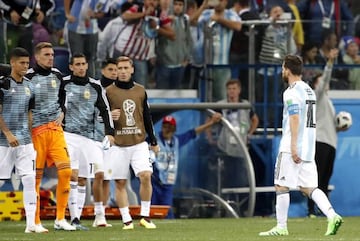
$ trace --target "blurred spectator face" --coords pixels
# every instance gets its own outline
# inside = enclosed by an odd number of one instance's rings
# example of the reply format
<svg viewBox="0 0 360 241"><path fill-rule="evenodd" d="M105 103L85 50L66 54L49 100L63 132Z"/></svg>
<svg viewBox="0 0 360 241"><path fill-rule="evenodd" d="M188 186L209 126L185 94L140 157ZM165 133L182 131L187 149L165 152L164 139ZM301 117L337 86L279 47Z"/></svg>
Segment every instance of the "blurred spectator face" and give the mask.
<svg viewBox="0 0 360 241"><path fill-rule="evenodd" d="M85 77L88 69L88 64L85 57L80 57L78 58L74 58L73 62L69 67L72 72L74 76L83 77Z"/></svg>
<svg viewBox="0 0 360 241"><path fill-rule="evenodd" d="M282 15L283 15L284 11L283 10L280 6L275 6L271 9L270 13L270 17L274 20L280 20Z"/></svg>
<svg viewBox="0 0 360 241"><path fill-rule="evenodd" d="M349 43L346 49L346 53L350 56L352 57L357 56L359 51L359 47L356 42L353 42Z"/></svg>
<svg viewBox="0 0 360 241"><path fill-rule="evenodd" d="M310 61L314 61L316 56L317 56L318 48L316 47L314 47L310 49L305 53L305 56L306 60L312 62Z"/></svg>
<svg viewBox="0 0 360 241"><path fill-rule="evenodd" d="M174 14L177 15L177 16L182 14L184 9L184 2L180 1L174 1Z"/></svg>
<svg viewBox="0 0 360 241"><path fill-rule="evenodd" d="M106 66L106 67L101 70L102 75L107 78L112 80L116 80L117 78L117 66L114 64L111 63Z"/></svg>
<svg viewBox="0 0 360 241"><path fill-rule="evenodd" d="M164 10L170 9L169 8L171 4L170 0L159 0L159 4L161 9Z"/></svg>
<svg viewBox="0 0 360 241"><path fill-rule="evenodd" d="M325 41L325 45L330 49L337 48L337 37L335 33L331 34Z"/></svg>
<svg viewBox="0 0 360 241"><path fill-rule="evenodd" d="M42 48L38 54L35 54L35 57L37 64L44 68L52 68L54 63L54 50L51 48Z"/></svg>
<svg viewBox="0 0 360 241"><path fill-rule="evenodd" d="M226 9L227 5L227 0L219 0L219 4L216 6L214 6L215 11L222 11Z"/></svg>
<svg viewBox="0 0 360 241"><path fill-rule="evenodd" d="M239 97L241 92L241 88L238 84L234 83L235 84L229 84L227 87L227 96L229 101L235 101L235 100L237 101Z"/></svg>
<svg viewBox="0 0 360 241"><path fill-rule="evenodd" d="M155 0L144 0L144 5L145 9L147 7L155 7Z"/></svg>

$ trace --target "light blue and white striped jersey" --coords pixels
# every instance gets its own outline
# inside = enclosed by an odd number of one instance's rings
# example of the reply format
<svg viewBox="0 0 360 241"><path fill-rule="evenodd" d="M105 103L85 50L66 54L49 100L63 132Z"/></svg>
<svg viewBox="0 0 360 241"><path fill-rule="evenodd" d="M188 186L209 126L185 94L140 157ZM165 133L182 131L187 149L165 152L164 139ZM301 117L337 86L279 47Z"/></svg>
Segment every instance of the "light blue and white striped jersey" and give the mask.
<svg viewBox="0 0 360 241"><path fill-rule="evenodd" d="M297 81L286 89L283 95L283 103L284 103L282 128L283 130L282 137L280 143L279 152L284 152L291 153L291 137L289 116L299 114L299 126L297 144L297 155L304 161L314 161L315 157L316 128L316 95L309 85L302 81Z"/></svg>
<svg viewBox="0 0 360 241"><path fill-rule="evenodd" d="M229 64L229 54L232 36L233 34L233 30L225 27L219 23L215 23L212 27L212 46L213 44L212 59L213 59L212 64L223 65ZM203 30L206 24L208 27L211 22L211 17L214 13L214 9L208 9L203 11L199 18L198 23L200 28ZM235 21L241 21L240 17L233 11L229 9L224 9L224 18L228 20Z"/></svg>
<svg viewBox="0 0 360 241"><path fill-rule="evenodd" d="M66 24L68 30L80 34L93 34L98 32L99 30L97 19L88 19L88 11L91 10L96 13L101 12L105 13L109 11L109 8L111 4L111 0L74 0L70 12L72 16L73 16L77 19L72 23L68 22Z"/></svg>
<svg viewBox="0 0 360 241"><path fill-rule="evenodd" d="M10 85L9 89L0 88L0 105L2 106L2 110L0 114L9 129L12 133L17 139L20 145L25 145L31 143L31 136L29 126L29 119L28 115L29 109L29 104L31 99L34 98L33 87L32 83L25 78L24 77L23 82L19 83L15 82L11 77L7 77L9 78ZM4 134L0 130L0 146L9 146L8 142Z"/></svg>

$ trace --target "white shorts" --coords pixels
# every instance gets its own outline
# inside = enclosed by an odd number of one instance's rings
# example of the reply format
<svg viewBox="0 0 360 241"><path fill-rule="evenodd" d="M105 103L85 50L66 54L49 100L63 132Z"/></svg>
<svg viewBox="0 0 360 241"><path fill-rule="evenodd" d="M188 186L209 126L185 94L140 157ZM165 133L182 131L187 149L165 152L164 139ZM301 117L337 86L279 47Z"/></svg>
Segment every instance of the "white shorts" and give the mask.
<svg viewBox="0 0 360 241"><path fill-rule="evenodd" d="M152 163L150 161L149 147L147 142L143 142L141 143L127 147L112 146L109 151L109 157L112 161L112 179L116 180L123 179L128 179L129 169L130 164L136 176L138 176L138 173L145 171L153 171Z"/></svg>
<svg viewBox="0 0 360 241"><path fill-rule="evenodd" d="M309 162L303 162L296 164L293 160L290 153L285 153L283 152L278 155L275 166L274 180L274 184L286 187L293 188L301 187L308 188L313 188L318 186L318 178L317 169L315 161Z"/></svg>
<svg viewBox="0 0 360 241"><path fill-rule="evenodd" d="M113 162L114 162L112 158L111 159L110 150L113 148L111 148L107 150L103 150L103 161L104 167L103 165L104 173L104 180L112 180L112 174ZM98 142L98 145L100 145L102 149L102 143L100 142Z"/></svg>
<svg viewBox="0 0 360 241"><path fill-rule="evenodd" d="M36 151L35 151L32 143L28 144L15 147L8 147L0 146L0 179L7 179L11 178L11 174L15 165L15 170L17 175L21 177L25 175L35 175L35 169Z"/></svg>
<svg viewBox="0 0 360 241"><path fill-rule="evenodd" d="M79 170L78 177L89 178L94 178L95 172L103 171L103 151L98 148L96 142L86 137L76 134L65 132L65 139L68 146L69 153L71 162L71 169Z"/></svg>

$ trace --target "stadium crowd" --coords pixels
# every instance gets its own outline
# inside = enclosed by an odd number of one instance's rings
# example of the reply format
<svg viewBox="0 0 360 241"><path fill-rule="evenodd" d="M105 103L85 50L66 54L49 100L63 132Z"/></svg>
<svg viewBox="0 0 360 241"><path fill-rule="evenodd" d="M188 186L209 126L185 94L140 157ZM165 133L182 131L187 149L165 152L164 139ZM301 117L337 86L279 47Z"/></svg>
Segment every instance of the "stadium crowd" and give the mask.
<svg viewBox="0 0 360 241"><path fill-rule="evenodd" d="M278 65L287 53L296 53L307 59L308 51L313 51L314 59L305 62L309 67L307 73L313 74L313 69L322 69L331 48L338 48L342 51L334 65L342 66L334 71L330 88L337 89L359 89L360 81L357 73L360 68L349 68L343 65L355 65L359 63L358 48L360 33L357 29L357 19L351 11L351 1L326 0L230 0L179 1L163 0L146 0L142 1L106 0L73 1L69 0L20 1L1 0L0 4L2 19L0 23L0 63L8 64L8 51L17 46L24 47L32 55L34 46L41 41L51 42L55 48L55 66L65 74L69 73L67 59L74 53L84 53L89 64L88 75L96 78L100 77L101 62L107 57L116 57L121 54L131 57L134 61L136 72L133 79L148 88L165 89L198 89L200 80L212 80L213 92L209 100L219 100L225 97L225 82L232 78L240 78L244 91L244 96L248 98L248 63L256 64L256 84L262 92L261 84L264 74L273 78L280 69L264 71L261 67L265 65ZM255 23L254 41L249 41L250 22ZM249 56L249 48L254 50Z"/></svg>

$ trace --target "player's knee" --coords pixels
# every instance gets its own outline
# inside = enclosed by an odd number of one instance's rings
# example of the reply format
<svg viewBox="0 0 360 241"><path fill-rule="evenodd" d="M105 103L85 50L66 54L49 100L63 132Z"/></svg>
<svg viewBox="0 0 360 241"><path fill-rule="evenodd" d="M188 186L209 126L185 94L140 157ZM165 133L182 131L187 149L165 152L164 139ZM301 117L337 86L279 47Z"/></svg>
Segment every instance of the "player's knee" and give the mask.
<svg viewBox="0 0 360 241"><path fill-rule="evenodd" d="M104 172L98 172L96 173L95 174L95 179L99 181L103 181L104 177Z"/></svg>
<svg viewBox="0 0 360 241"><path fill-rule="evenodd" d="M69 168L66 168L58 170L58 177L61 178L70 179L72 174L72 170Z"/></svg>
<svg viewBox="0 0 360 241"><path fill-rule="evenodd" d="M147 183L151 182L151 175L152 173L148 171L143 171L145 172L140 172L138 175L139 178L141 183Z"/></svg>
<svg viewBox="0 0 360 241"><path fill-rule="evenodd" d="M24 190L28 190L35 191L35 176L33 175L25 175L21 177L21 179L23 186Z"/></svg>

